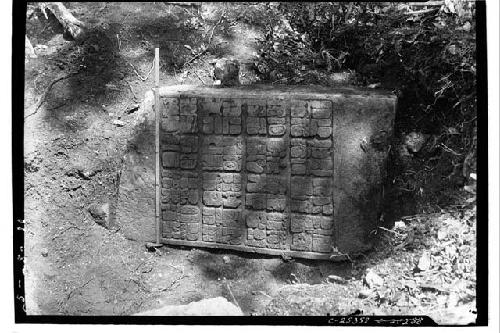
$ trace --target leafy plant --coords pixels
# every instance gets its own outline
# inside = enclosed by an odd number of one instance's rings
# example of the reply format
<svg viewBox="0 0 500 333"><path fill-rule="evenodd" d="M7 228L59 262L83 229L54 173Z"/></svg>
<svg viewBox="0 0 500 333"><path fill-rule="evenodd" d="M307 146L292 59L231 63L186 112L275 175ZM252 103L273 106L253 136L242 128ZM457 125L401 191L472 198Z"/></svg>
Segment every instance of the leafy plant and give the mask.
<svg viewBox="0 0 500 333"><path fill-rule="evenodd" d="M447 0L432 6L418 5L412 6L406 3L359 2L343 3L322 2L286 3L270 3L268 16L275 18L267 23L265 37L261 42L257 67L262 79L273 83L333 85L332 75L336 72L348 71L356 74L350 83L361 86L378 85L397 94L399 98L399 108L395 126L397 136L401 137L413 130L430 134L436 139L435 145L441 148L439 156L423 156L421 168L437 169L435 174L415 181L414 191L426 190L432 183L436 192L451 185L462 185L468 176L465 164L475 157L476 106L475 2L460 0ZM442 177L444 181L429 181L429 177ZM448 174L443 176L442 172L453 172L453 177Z"/></svg>

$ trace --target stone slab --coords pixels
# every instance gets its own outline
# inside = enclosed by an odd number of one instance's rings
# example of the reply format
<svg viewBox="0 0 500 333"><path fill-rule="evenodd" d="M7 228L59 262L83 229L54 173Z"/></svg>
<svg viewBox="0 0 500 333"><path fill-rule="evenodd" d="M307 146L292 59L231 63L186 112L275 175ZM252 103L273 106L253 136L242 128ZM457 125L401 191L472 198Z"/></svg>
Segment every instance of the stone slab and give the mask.
<svg viewBox="0 0 500 333"><path fill-rule="evenodd" d="M396 108L396 96L384 91L350 88L342 88L275 86L244 86L236 88L175 86L160 88L162 124L160 135L161 176L162 242L167 244L228 249L275 255L283 254L312 259L331 259L344 253L352 254L370 249L369 232L375 228L382 209L382 185L385 174L385 166ZM154 216L149 223L154 227Z"/></svg>

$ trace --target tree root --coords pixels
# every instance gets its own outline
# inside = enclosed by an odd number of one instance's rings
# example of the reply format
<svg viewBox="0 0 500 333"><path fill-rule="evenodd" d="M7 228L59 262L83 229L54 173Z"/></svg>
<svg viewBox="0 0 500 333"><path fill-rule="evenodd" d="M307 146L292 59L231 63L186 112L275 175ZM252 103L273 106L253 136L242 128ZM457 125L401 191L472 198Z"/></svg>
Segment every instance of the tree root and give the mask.
<svg viewBox="0 0 500 333"><path fill-rule="evenodd" d="M41 9L47 19L48 17L46 12L47 8L55 17L64 28L64 36L74 40L80 39L84 36L85 32L85 24L79 20L74 17L68 9L64 6L62 2L54 2L52 3L42 3Z"/></svg>
<svg viewBox="0 0 500 333"><path fill-rule="evenodd" d="M63 80L73 76L77 74L79 74L79 72L73 72L71 73L66 75L58 78L52 81L48 86L45 91L42 95L37 103L35 104L36 106L34 111L24 117L24 121L25 120L29 117L37 113L42 104L44 103L49 92L51 90L55 83L56 83ZM32 106L28 107L31 108Z"/></svg>
<svg viewBox="0 0 500 333"><path fill-rule="evenodd" d="M227 290L231 298L233 303L240 308L240 306L235 297L230 288L230 284L229 283L226 279L225 276L223 279L223 283Z"/></svg>
<svg viewBox="0 0 500 333"><path fill-rule="evenodd" d="M141 81L146 81L148 79L154 68L154 61L153 59L152 65L146 77L142 77L138 72L134 66L130 63L128 63L132 68L135 73Z"/></svg>

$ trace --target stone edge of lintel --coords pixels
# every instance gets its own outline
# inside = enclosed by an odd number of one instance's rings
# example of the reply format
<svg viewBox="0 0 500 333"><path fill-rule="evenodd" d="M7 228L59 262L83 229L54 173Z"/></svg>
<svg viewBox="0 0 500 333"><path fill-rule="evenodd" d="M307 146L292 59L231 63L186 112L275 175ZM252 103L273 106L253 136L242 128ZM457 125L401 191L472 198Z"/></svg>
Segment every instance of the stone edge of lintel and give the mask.
<svg viewBox="0 0 500 333"><path fill-rule="evenodd" d="M246 246L225 244L209 242L199 241L176 240L162 237L160 241L165 245L184 246L202 249L219 249L231 251L235 251L272 256L279 256L284 255L292 257L313 260L325 260L333 262L343 262L348 260L349 256L342 255L338 255L334 252L330 253L313 252L290 250L284 250L252 247Z"/></svg>
<svg viewBox="0 0 500 333"><path fill-rule="evenodd" d="M267 98L288 98L291 96L298 98L311 99L333 99L341 97L350 98L370 98L397 100L397 96L391 92L383 90L367 90L366 88L344 87L331 87L331 91L329 92L330 87L306 86L284 86L262 85L231 87L205 86L192 85L176 85L172 86L163 86L159 87L159 93L160 97L176 97L183 94L188 95L194 95L202 97L210 97L245 98L258 97L265 94ZM322 91L314 91L319 89Z"/></svg>

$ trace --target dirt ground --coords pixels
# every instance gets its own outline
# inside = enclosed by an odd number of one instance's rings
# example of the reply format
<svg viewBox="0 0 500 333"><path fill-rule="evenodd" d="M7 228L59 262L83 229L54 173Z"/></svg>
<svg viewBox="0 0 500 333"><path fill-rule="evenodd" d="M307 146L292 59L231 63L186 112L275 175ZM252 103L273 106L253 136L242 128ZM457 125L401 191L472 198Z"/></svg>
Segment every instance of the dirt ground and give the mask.
<svg viewBox="0 0 500 333"><path fill-rule="evenodd" d="M473 202L436 215L424 214L403 219L399 230L378 230L379 244L370 254L338 263L323 261L293 260L225 251L164 247L155 252L148 252L143 243L128 240L117 230L107 229L95 223L88 210L92 204L101 204L116 195L117 172L133 131L134 113L130 111L154 84L151 72L155 44L161 47L161 84L212 84L208 59L223 56L249 61L258 47L255 39L262 35L259 26L240 21L219 20L223 11L221 5L205 4L201 10L162 3L96 3L68 3L73 14L89 26L88 37L81 42L65 41L59 26L47 24L43 17L27 20L27 34L38 55L37 59L27 59L25 76L25 255L26 306L28 314L59 315L127 315L167 305L183 304L220 295L239 306L248 315L344 315L356 313L369 314L432 314L442 322L456 316L470 318L475 307L475 210ZM210 51L193 60L193 50L210 41ZM433 258L429 269L415 270L422 257L429 254ZM382 284L373 283L365 277L371 270L384 280ZM250 72L243 77L243 83L255 81Z"/></svg>

